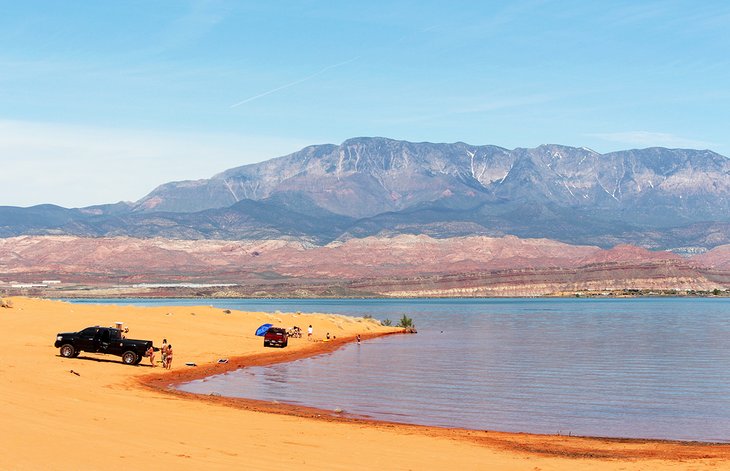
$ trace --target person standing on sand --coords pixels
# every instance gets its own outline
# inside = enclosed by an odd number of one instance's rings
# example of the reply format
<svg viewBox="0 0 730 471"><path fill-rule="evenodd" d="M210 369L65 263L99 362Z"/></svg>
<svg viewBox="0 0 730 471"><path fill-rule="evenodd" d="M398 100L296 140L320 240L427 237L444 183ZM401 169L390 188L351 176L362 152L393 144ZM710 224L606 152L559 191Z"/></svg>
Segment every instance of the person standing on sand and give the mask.
<svg viewBox="0 0 730 471"><path fill-rule="evenodd" d="M168 344L167 343L167 339L163 339L163 342L161 347L160 348L161 356L161 360L163 368L167 367L166 366L166 360Z"/></svg>
<svg viewBox="0 0 730 471"><path fill-rule="evenodd" d="M154 348L151 346L150 346L147 351L147 355L149 356L151 366L154 367L155 367L154 361L155 359L155 355Z"/></svg>
<svg viewBox="0 0 730 471"><path fill-rule="evenodd" d="M172 345L168 343L167 347L166 364L166 369L170 370L173 358L173 352Z"/></svg>
<svg viewBox="0 0 730 471"><path fill-rule="evenodd" d="M311 340L313 332L313 328L312 325L309 325L308 330L308 340Z"/></svg>

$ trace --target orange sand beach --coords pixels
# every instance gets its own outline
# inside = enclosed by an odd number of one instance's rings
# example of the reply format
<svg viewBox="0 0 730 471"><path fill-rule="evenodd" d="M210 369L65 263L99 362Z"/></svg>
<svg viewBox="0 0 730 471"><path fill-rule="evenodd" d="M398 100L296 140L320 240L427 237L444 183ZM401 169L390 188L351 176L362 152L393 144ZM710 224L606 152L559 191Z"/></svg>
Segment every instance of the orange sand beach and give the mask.
<svg viewBox="0 0 730 471"><path fill-rule="evenodd" d="M0 470L120 470L132 469L217 470L257 469L424 470L643 470L666 469L679 470L730 469L730 445L517 434L402 425L342 418L333 412L209 396L197 396L168 389L168 384L248 365L284 361L329 350L359 334L366 338L395 331L369 320L328 315L274 314L239 312L207 307L141 307L77 305L47 300L12 298L13 307L0 309L0 339L3 351L0 366ZM118 357L82 353L79 358L63 359L53 345L56 333L77 330L90 325L109 326L120 320L130 329L129 338L154 340L157 347L165 337L174 345L175 357L172 371L151 367L146 357L138 367L123 365ZM308 342L306 338L290 340L288 349L263 349L261 338L253 335L255 328L264 322L305 328L312 323L316 336L331 332L339 338L336 342ZM217 364L218 358L229 358L229 364ZM197 363L197 367L185 367L186 362Z"/></svg>

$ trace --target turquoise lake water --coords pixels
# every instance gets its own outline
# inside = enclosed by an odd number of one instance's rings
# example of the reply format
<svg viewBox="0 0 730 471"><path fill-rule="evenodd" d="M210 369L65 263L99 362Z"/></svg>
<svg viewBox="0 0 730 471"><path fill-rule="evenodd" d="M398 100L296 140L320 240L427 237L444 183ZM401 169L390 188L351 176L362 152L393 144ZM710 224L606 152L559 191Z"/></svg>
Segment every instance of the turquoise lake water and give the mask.
<svg viewBox="0 0 730 471"><path fill-rule="evenodd" d="M730 299L700 298L644 298L636 299L567 299L249 300L187 300L90 300L85 302L145 305L211 305L223 308L272 312L322 312L396 320L404 314L412 317L419 331L418 335L393 336L345 346L335 352L285 364L248 368L181 385L182 390L204 394L213 393L318 407L381 420L428 425L521 432L730 442Z"/></svg>

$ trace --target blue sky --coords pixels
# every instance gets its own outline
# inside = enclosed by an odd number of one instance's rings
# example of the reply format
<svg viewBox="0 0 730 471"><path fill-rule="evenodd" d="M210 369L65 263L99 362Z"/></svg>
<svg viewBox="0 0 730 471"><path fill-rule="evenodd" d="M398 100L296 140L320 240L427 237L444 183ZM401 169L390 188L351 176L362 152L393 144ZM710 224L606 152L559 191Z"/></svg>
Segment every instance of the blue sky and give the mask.
<svg viewBox="0 0 730 471"><path fill-rule="evenodd" d="M504 1L448 2L423 1L363 2L316 1L280 2L151 0L147 1L0 1L0 160L3 170L0 205L58 204L69 207L139 199L159 184L173 180L205 178L229 168L286 154L310 144L339 143L350 137L379 136L416 141L492 144L510 148L553 143L590 147L600 152L653 146L707 148L730 156L730 2L686 1Z"/></svg>

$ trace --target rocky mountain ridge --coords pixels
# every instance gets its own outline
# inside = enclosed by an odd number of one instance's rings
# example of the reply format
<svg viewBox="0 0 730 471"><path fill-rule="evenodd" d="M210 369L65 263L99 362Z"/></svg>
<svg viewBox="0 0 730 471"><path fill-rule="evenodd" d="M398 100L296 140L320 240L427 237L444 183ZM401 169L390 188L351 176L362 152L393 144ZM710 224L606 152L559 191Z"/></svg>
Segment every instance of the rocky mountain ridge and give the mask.
<svg viewBox="0 0 730 471"><path fill-rule="evenodd" d="M230 206L243 199L262 200L276 194L305 193L319 206L335 213L357 218L369 217L388 211L399 211L426 203L459 196L478 202L529 197L575 207L620 207L627 204L641 204L660 196L701 201L708 196L726 196L730 194L730 161L721 155L705 150L651 148L600 154L589 149L555 145L543 145L533 149L520 148L509 150L495 146L474 146L463 143L445 144L417 143L381 138L355 138L338 145L311 146L290 155L228 170L206 180L174 182L163 185L135 204L136 211L191 211ZM718 204L724 208L728 202L712 200L709 208L702 208L702 213L717 214L712 207ZM371 199L363 198L365 192Z"/></svg>
<svg viewBox="0 0 730 471"><path fill-rule="evenodd" d="M587 148L552 145L510 150L495 146L475 146L463 143L445 144L417 143L381 138L355 138L338 145L327 144L308 147L290 155L227 170L209 179L165 183L137 202L72 209L46 205L30 208L0 207L0 236L63 234L92 237L160 237L178 239L254 240L288 238L318 245L353 238L421 233L437 238L514 235L523 238L548 238L576 245L595 245L606 248L619 244L630 244L652 249L669 249L695 254L730 242L730 160L709 150L651 148L600 154Z"/></svg>

